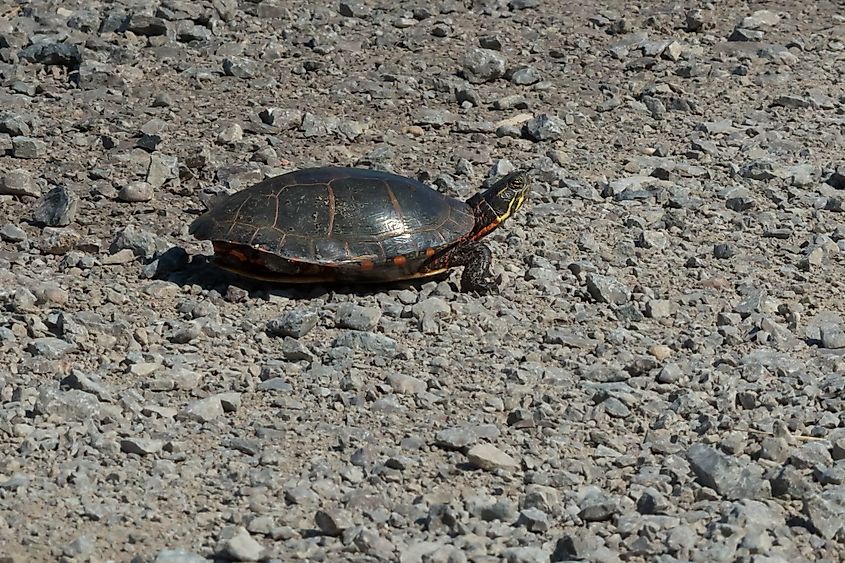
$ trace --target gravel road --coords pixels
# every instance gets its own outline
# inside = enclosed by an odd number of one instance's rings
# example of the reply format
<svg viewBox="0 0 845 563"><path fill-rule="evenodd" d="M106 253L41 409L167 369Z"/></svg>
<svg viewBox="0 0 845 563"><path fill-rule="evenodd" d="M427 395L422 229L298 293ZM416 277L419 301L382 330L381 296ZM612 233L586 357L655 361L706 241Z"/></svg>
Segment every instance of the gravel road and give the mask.
<svg viewBox="0 0 845 563"><path fill-rule="evenodd" d="M436 0L308 2L300 0L6 0L0 3L0 562L389 561L408 563L614 561L788 563L845 560L845 15L837 2L566 2L562 0ZM467 199L488 182L521 167L533 171L533 191L522 210L488 238L502 292L483 296L459 292L460 269L433 281L375 286L279 286L237 277L210 264L211 244L190 237L187 226L216 198L286 171L321 165L359 166L411 176L454 198Z"/></svg>

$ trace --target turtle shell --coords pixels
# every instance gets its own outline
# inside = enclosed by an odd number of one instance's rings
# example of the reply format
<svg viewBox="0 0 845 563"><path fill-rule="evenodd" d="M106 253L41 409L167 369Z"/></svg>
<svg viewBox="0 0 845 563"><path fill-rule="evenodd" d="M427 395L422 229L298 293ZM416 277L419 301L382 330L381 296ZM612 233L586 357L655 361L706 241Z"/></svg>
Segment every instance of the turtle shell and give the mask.
<svg viewBox="0 0 845 563"><path fill-rule="evenodd" d="M191 224L190 231L197 239L213 241L217 263L223 267L251 277L288 281L343 279L396 280L435 274L445 268L427 269L435 255L467 238L475 223L474 211L466 203L446 196L415 180L384 172L355 168L324 167L305 169L270 178L220 200Z"/></svg>

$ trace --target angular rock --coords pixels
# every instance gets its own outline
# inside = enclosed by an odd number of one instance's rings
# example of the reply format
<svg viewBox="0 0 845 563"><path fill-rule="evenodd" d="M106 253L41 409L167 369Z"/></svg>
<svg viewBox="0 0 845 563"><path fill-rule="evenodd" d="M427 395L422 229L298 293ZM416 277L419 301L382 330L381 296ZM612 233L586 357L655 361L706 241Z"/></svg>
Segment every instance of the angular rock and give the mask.
<svg viewBox="0 0 845 563"><path fill-rule="evenodd" d="M212 396L204 399L196 400L189 403L177 414L177 418L183 420L192 420L200 422L208 422L223 415L224 411L221 400L218 396Z"/></svg>
<svg viewBox="0 0 845 563"><path fill-rule="evenodd" d="M236 529L227 531L224 535L229 537L222 538L218 545L217 556L227 560L238 561L259 561L264 557L266 550L260 543L253 538L245 528L238 526Z"/></svg>
<svg viewBox="0 0 845 563"><path fill-rule="evenodd" d="M267 323L266 331L269 336L300 338L312 330L318 323L319 317L316 311L303 309L295 309L287 312Z"/></svg>
<svg viewBox="0 0 845 563"><path fill-rule="evenodd" d="M16 225L8 223L0 227L0 237L3 241L15 243L23 241L27 239L25 231Z"/></svg>
<svg viewBox="0 0 845 563"><path fill-rule="evenodd" d="M159 250L165 245L154 233L130 224L125 227L117 233L109 248L109 252L113 254L125 249L131 250L135 256L148 260L154 258Z"/></svg>
<svg viewBox="0 0 845 563"><path fill-rule="evenodd" d="M33 218L36 222L53 227L67 226L74 220L77 211L79 198L72 192L65 187L59 186L52 189L39 200L33 213Z"/></svg>
<svg viewBox="0 0 845 563"><path fill-rule="evenodd" d="M102 62L91 60L85 60L80 65L77 77L79 87L85 90L94 90L100 88L110 88L120 90L126 87L126 81L118 72L114 65Z"/></svg>
<svg viewBox="0 0 845 563"><path fill-rule="evenodd" d="M250 79L255 77L259 72L258 63L251 59L243 57L229 57L223 61L223 69L226 75L242 79Z"/></svg>
<svg viewBox="0 0 845 563"><path fill-rule="evenodd" d="M337 510L319 510L315 515L315 521L320 531L327 535L334 536L341 535L345 530L354 526L354 523L349 513L344 510L339 509Z"/></svg>
<svg viewBox="0 0 845 563"><path fill-rule="evenodd" d="M644 490L643 493L637 501L637 510L642 514L663 514L672 508L667 500L660 492L653 488L649 487Z"/></svg>
<svg viewBox="0 0 845 563"><path fill-rule="evenodd" d="M146 438L128 438L120 440L120 449L125 453L130 453L140 455L146 455L158 453L162 448L164 443L162 440Z"/></svg>
<svg viewBox="0 0 845 563"><path fill-rule="evenodd" d="M220 17L220 19L227 22L232 20L236 15L238 11L238 4L237 0L212 0L211 4Z"/></svg>
<svg viewBox="0 0 845 563"><path fill-rule="evenodd" d="M555 562L570 561L599 561L598 553L604 545L604 541L592 532L586 529L576 529L574 532L565 534L557 540L554 551L551 557L551 561Z"/></svg>
<svg viewBox="0 0 845 563"><path fill-rule="evenodd" d="M163 186L167 181L172 180L178 183L179 177L179 159L175 156L167 155L156 152L150 155L150 164L147 171L146 177L146 181L154 190Z"/></svg>
<svg viewBox="0 0 845 563"><path fill-rule="evenodd" d="M827 445L821 442L814 441L803 444L799 447L793 449L788 459L790 464L797 469L813 469L820 470L828 466L832 463L832 458Z"/></svg>
<svg viewBox="0 0 845 563"><path fill-rule="evenodd" d="M826 489L820 493L804 500L803 511L818 533L830 540L845 527L845 487L840 486Z"/></svg>
<svg viewBox="0 0 845 563"><path fill-rule="evenodd" d="M755 499L769 497L771 492L768 481L764 480L762 470L758 465L740 460L722 453L713 447L702 444L694 444L687 450L686 455L692 469L701 484L714 490L719 494L731 500L748 498Z"/></svg>
<svg viewBox="0 0 845 563"><path fill-rule="evenodd" d="M745 29L757 29L774 26L780 21L780 16L774 12L767 10L757 10L749 16L745 17L739 25Z"/></svg>
<svg viewBox="0 0 845 563"><path fill-rule="evenodd" d="M590 522L598 522L605 521L613 517L619 510L619 504L617 500L600 489L596 487L589 487L582 496L579 505L581 509L578 515L580 519Z"/></svg>
<svg viewBox="0 0 845 563"><path fill-rule="evenodd" d="M419 320L421 330L426 334L437 334L441 330L437 319L450 313L451 309L448 303L440 297L430 297L412 305L411 310L412 315Z"/></svg>
<svg viewBox="0 0 845 563"><path fill-rule="evenodd" d="M106 413L113 413L113 409L108 409L95 395L78 390L71 390L64 392L49 388L42 388L38 395L34 408L35 412L59 419L79 421L98 420Z"/></svg>
<svg viewBox="0 0 845 563"><path fill-rule="evenodd" d="M243 138L243 129L239 123L229 123L224 125L218 132L216 138L217 142L221 144L232 144L241 141Z"/></svg>
<svg viewBox="0 0 845 563"><path fill-rule="evenodd" d="M425 381L411 376L395 373L390 373L387 378L388 383L397 394L405 394L416 395L426 391L428 386Z"/></svg>
<svg viewBox="0 0 845 563"><path fill-rule="evenodd" d="M813 487L805 476L790 465L783 465L779 471L769 478L772 494L777 497L795 499L803 499L814 493Z"/></svg>
<svg viewBox="0 0 845 563"><path fill-rule="evenodd" d="M530 85L535 84L543 78L540 73L536 68L528 66L517 68L512 74L510 79L513 84L520 85Z"/></svg>
<svg viewBox="0 0 845 563"><path fill-rule="evenodd" d="M371 332L355 331L348 331L333 340L333 346L343 346L354 349L363 350L382 356L393 357L399 352L399 346L396 340L385 335Z"/></svg>
<svg viewBox="0 0 845 563"><path fill-rule="evenodd" d="M840 349L845 348L845 331L840 324L830 322L824 324L819 327L821 344L823 348L830 349Z"/></svg>
<svg viewBox="0 0 845 563"><path fill-rule="evenodd" d="M313 137L330 135L337 132L339 125L339 119L333 116L325 117L306 112L303 117L300 129L303 133L305 137Z"/></svg>
<svg viewBox="0 0 845 563"><path fill-rule="evenodd" d="M16 114L4 114L0 116L0 133L6 133L13 137L21 136L26 137L30 135L32 131L30 124L32 119L28 116Z"/></svg>
<svg viewBox="0 0 845 563"><path fill-rule="evenodd" d="M203 25L199 25L191 21L184 20L176 23L175 36L178 42L189 43L195 41L208 41L212 36L212 30Z"/></svg>
<svg viewBox="0 0 845 563"><path fill-rule="evenodd" d="M461 449L476 443L481 438L495 439L499 437L500 433L497 427L491 424L483 425L471 425L449 428L438 431L435 436L435 442L438 446L449 449Z"/></svg>
<svg viewBox="0 0 845 563"><path fill-rule="evenodd" d="M716 243L713 248L713 256L718 259L730 259L737 253L733 245L726 243Z"/></svg>
<svg viewBox="0 0 845 563"><path fill-rule="evenodd" d="M789 454L789 445L785 438L772 436L765 436L761 442L760 453L760 457L777 463L781 463L786 460Z"/></svg>
<svg viewBox="0 0 845 563"><path fill-rule="evenodd" d="M168 30L166 21L161 18L138 13L131 16L126 24L126 29L137 35L150 36L159 36L166 35Z"/></svg>
<svg viewBox="0 0 845 563"><path fill-rule="evenodd" d="M465 77L470 83L477 84L492 81L504 75L507 67L507 59L501 52L489 49L477 48L472 48L465 56L463 62L463 69Z"/></svg>
<svg viewBox="0 0 845 563"><path fill-rule="evenodd" d="M542 113L525 122L523 126L523 132L526 137L536 142L560 140L564 138L566 127L565 122L559 118L545 113Z"/></svg>
<svg viewBox="0 0 845 563"><path fill-rule="evenodd" d="M96 548L96 543L86 536L79 536L64 547L62 554L66 557L72 560L87 560L95 554Z"/></svg>
<svg viewBox="0 0 845 563"><path fill-rule="evenodd" d="M811 100L803 96L787 95L782 95L777 97L772 101L772 105L788 108L799 109L808 108L814 106Z"/></svg>
<svg viewBox="0 0 845 563"><path fill-rule="evenodd" d="M358 18L364 19L372 13L372 9L367 4L361 0L345 0L340 2L338 11L343 17Z"/></svg>
<svg viewBox="0 0 845 563"><path fill-rule="evenodd" d="M466 454L468 461L481 469L492 471L498 469L504 469L512 471L520 469L520 465L518 461L506 453L491 444L479 444L470 447Z"/></svg>
<svg viewBox="0 0 845 563"><path fill-rule="evenodd" d="M314 356L309 348L302 342L296 338L289 336L285 336L282 343L281 350L282 355L285 360L294 362L303 361L312 361Z"/></svg>
<svg viewBox="0 0 845 563"><path fill-rule="evenodd" d="M625 305L630 301L631 295L631 290L626 286L613 277L596 274L588 274L586 278L586 287L591 296L599 302L617 305Z"/></svg>
<svg viewBox="0 0 845 563"><path fill-rule="evenodd" d="M519 518L515 525L524 527L532 532L540 533L547 532L550 526L549 516L544 512L536 508L528 508L521 511Z"/></svg>
<svg viewBox="0 0 845 563"><path fill-rule="evenodd" d="M728 41L732 41L749 42L762 40L764 33L763 31L746 29L737 26L728 37Z"/></svg>
<svg viewBox="0 0 845 563"><path fill-rule="evenodd" d="M674 305L670 300L653 299L646 302L646 316L653 318L666 318L672 316L674 309Z"/></svg>
<svg viewBox="0 0 845 563"><path fill-rule="evenodd" d="M68 228L45 227L42 231L43 238L39 242L38 246L41 251L48 254L62 255L75 248L81 237L78 232Z"/></svg>
<svg viewBox="0 0 845 563"><path fill-rule="evenodd" d="M263 381L256 386L256 389L261 391L282 392L290 392L293 388L291 384L281 377L273 377Z"/></svg>
<svg viewBox="0 0 845 563"><path fill-rule="evenodd" d="M381 310L375 307L367 307L361 306L351 303L343 303L338 306L336 314L336 322L339 327L362 331L369 331L375 329L381 317Z"/></svg>
<svg viewBox="0 0 845 563"><path fill-rule="evenodd" d="M31 354L49 359L58 359L62 357L67 353L75 349L75 345L59 338L51 337L42 337L31 340L27 348Z"/></svg>
<svg viewBox="0 0 845 563"><path fill-rule="evenodd" d="M71 68L76 68L82 60L82 56L79 49L76 45L68 43L63 43L47 40L30 45L19 52L19 58L32 62L47 65L65 66Z"/></svg>
<svg viewBox="0 0 845 563"><path fill-rule="evenodd" d="M41 189L33 180L28 171L21 169L14 169L0 176L0 195L4 195L34 197L39 197L41 194Z"/></svg>
<svg viewBox="0 0 845 563"><path fill-rule="evenodd" d="M517 512L516 504L508 499L498 499L492 496L479 495L466 498L464 505L467 511L474 516L488 522L498 521L503 522L511 522L515 519Z"/></svg>
<svg viewBox="0 0 845 563"><path fill-rule="evenodd" d="M25 159L34 159L43 158L47 153L47 146L45 142L36 138L25 136L18 136L12 138L12 153L14 157Z"/></svg>
<svg viewBox="0 0 845 563"><path fill-rule="evenodd" d="M432 109L424 108L417 112L414 123L418 125L431 125L437 127L453 123L457 120L457 116L447 110Z"/></svg>
<svg viewBox="0 0 845 563"><path fill-rule="evenodd" d="M507 563L548 563L550 556L549 552L541 547L531 546L523 547L509 547L503 550L501 555ZM526 0L518 0L521 2Z"/></svg>
<svg viewBox="0 0 845 563"><path fill-rule="evenodd" d="M263 123L283 129L299 128L302 124L304 113L298 109L294 109L270 107L264 109L259 112L259 117Z"/></svg>

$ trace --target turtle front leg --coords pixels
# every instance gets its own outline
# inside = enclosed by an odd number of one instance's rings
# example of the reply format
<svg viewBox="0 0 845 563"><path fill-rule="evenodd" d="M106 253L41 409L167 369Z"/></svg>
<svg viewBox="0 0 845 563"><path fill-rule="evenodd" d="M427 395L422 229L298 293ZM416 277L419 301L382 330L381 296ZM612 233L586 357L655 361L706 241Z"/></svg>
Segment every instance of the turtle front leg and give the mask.
<svg viewBox="0 0 845 563"><path fill-rule="evenodd" d="M486 244L475 241L470 241L454 248L450 257L450 266L464 266L461 281L461 291L483 294L498 292L501 276L494 279L491 272L492 258L492 252Z"/></svg>

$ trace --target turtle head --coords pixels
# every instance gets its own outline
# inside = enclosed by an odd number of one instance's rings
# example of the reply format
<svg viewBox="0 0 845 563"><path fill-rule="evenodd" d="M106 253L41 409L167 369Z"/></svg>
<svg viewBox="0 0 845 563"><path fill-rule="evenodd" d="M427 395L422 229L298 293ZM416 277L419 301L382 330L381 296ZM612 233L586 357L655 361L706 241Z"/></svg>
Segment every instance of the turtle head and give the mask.
<svg viewBox="0 0 845 563"><path fill-rule="evenodd" d="M490 188L473 196L466 202L475 210L476 218L476 223L472 238L478 239L492 231L517 211L523 204L530 190L529 176L527 170L520 170L511 173L495 182Z"/></svg>

